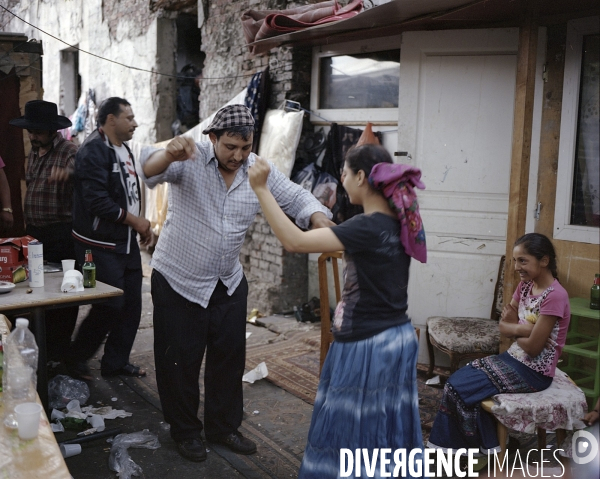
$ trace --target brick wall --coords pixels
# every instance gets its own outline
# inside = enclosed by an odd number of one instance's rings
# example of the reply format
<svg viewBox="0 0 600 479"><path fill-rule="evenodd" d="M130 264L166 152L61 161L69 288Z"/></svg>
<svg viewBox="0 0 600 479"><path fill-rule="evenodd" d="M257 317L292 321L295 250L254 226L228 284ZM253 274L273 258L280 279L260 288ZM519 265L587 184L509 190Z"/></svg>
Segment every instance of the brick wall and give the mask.
<svg viewBox="0 0 600 479"><path fill-rule="evenodd" d="M277 108L285 98L299 101L308 109L310 82L311 48L281 47L260 55L251 55L246 45L241 24L241 15L247 10L283 9L308 3L296 3L279 0L209 0L206 21L202 28L202 49L206 55L203 73L205 80L201 87L200 118L205 118L245 88L253 74L270 66L271 94L268 107ZM292 254L285 252L263 216L259 214L247 234L240 258L249 282L250 290L247 309L257 308L264 314L288 310L306 301L308 292L308 277L307 254ZM311 126L306 121L306 129Z"/></svg>

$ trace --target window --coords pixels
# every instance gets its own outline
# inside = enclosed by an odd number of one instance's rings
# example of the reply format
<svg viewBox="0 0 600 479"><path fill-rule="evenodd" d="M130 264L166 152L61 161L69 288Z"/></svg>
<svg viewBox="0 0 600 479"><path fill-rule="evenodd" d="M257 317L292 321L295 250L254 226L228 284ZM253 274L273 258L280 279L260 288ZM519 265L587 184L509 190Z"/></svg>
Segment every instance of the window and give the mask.
<svg viewBox="0 0 600 479"><path fill-rule="evenodd" d="M598 244L600 243L600 123L599 109L600 41L598 17L574 20L568 23L560 138L560 143L554 228L554 237L558 239Z"/></svg>
<svg viewBox="0 0 600 479"><path fill-rule="evenodd" d="M79 99L81 95L81 77L79 74L79 62L78 49L70 47L60 51L60 97L59 104L60 114L67 116L71 116L77 108Z"/></svg>
<svg viewBox="0 0 600 479"><path fill-rule="evenodd" d="M311 103L311 110L317 114L312 116L311 121L325 120L340 122L359 121L386 122L390 121L397 122L399 90L400 56L400 37L396 36L362 42L350 42L338 45L318 47L313 50L313 61Z"/></svg>
<svg viewBox="0 0 600 479"><path fill-rule="evenodd" d="M319 108L326 109L369 108L391 108L398 107L399 83L399 66L400 50L392 50L364 54L342 55L321 58L320 74Z"/></svg>
<svg viewBox="0 0 600 479"><path fill-rule="evenodd" d="M600 172L598 168L600 133L598 118L599 106L599 56L600 34L583 36L582 61L579 102L576 139L571 219L571 224L586 226L600 226L600 213L599 194Z"/></svg>

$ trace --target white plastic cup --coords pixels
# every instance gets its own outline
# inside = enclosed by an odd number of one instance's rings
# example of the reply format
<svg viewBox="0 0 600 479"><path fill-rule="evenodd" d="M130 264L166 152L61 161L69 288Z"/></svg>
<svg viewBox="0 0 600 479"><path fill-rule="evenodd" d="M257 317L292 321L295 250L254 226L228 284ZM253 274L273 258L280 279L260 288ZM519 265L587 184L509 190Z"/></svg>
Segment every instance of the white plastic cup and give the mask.
<svg viewBox="0 0 600 479"><path fill-rule="evenodd" d="M15 414L18 425L18 434L21 440L28 440L36 438L38 435L42 407L40 404L32 402L18 404L15 408Z"/></svg>
<svg viewBox="0 0 600 479"><path fill-rule="evenodd" d="M81 444L60 444L60 448L63 458L67 458L81 453L82 449Z"/></svg>
<svg viewBox="0 0 600 479"><path fill-rule="evenodd" d="M63 273L75 269L75 260L73 259L63 259L62 261L61 259L62 265Z"/></svg>

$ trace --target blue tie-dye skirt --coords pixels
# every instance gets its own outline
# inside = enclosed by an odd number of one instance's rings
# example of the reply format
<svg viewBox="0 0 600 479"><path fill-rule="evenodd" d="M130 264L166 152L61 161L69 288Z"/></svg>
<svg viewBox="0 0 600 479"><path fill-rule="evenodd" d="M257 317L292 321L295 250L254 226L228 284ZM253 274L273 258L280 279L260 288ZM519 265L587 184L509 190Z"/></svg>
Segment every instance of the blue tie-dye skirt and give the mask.
<svg viewBox="0 0 600 479"><path fill-rule="evenodd" d="M423 447L418 405L416 370L418 343L414 329L410 322L388 329L368 339L352 342L333 342L324 363L315 403L305 451L299 474L300 479L316 478L323 479L340 477L340 449L345 448L354 452L358 449L366 449L371 458L375 448L389 448L393 452L400 448L405 448L407 457L411 449ZM364 462L361 460L362 477L380 477L380 468L378 462L374 475L367 475ZM387 471L393 472L394 464L393 458ZM419 454L415 457L419 460L423 457ZM350 477L356 477L354 471Z"/></svg>

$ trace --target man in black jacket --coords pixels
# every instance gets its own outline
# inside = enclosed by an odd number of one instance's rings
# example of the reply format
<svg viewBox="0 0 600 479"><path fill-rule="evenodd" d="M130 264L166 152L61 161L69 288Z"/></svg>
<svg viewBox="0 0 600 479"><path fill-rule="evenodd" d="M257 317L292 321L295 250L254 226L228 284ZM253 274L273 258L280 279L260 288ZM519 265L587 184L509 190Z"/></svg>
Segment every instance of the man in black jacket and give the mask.
<svg viewBox="0 0 600 479"><path fill-rule="evenodd" d="M67 367L71 376L86 380L93 379L86 363L95 353L108 333L101 365L101 375L106 376L123 375L141 377L147 373L129 362L129 356L141 318L141 295L142 275L141 260L137 237L139 232L142 244L148 244L153 240L149 221L140 216L140 182L136 173L133 155L125 142L131 139L137 125L129 102L122 98L112 97L104 101L98 110L98 129L89 136L78 151L75 162L75 187L73 199L73 230L77 259L82 265L86 249L91 250L98 280L124 290L124 295L93 306L89 314L83 321L68 356Z"/></svg>

